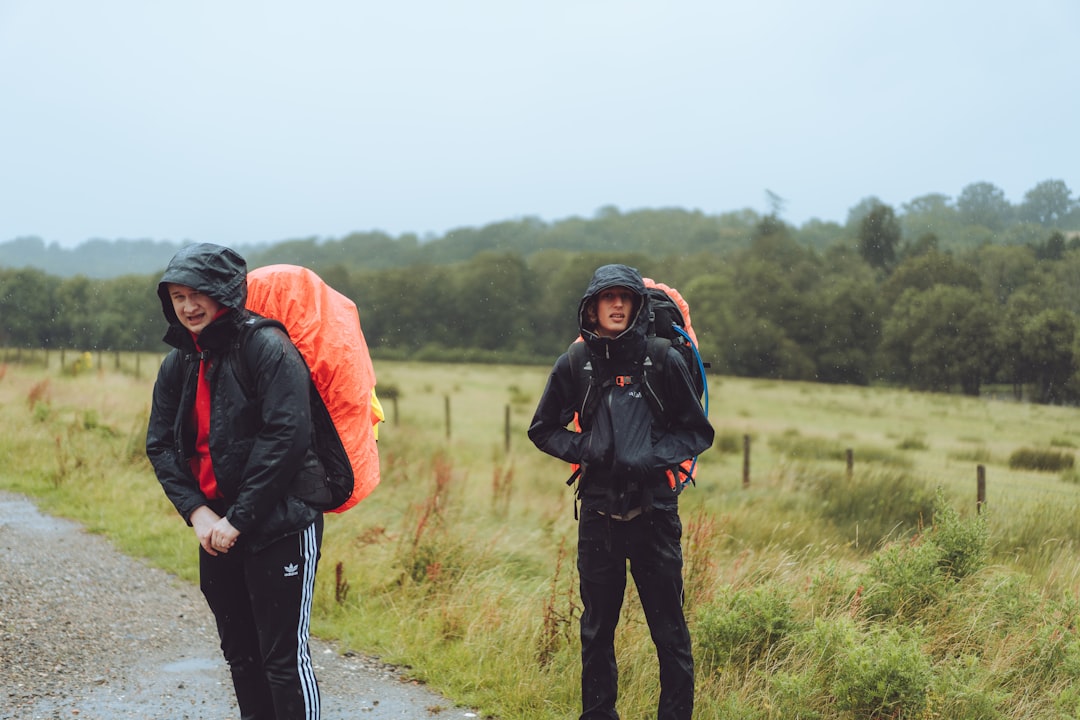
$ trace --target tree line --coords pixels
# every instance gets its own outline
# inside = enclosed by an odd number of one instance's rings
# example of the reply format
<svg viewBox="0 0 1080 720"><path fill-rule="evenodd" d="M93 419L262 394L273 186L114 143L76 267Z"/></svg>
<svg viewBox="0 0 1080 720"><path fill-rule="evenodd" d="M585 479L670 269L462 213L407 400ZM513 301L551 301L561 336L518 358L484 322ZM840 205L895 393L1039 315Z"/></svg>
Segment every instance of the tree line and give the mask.
<svg viewBox="0 0 1080 720"><path fill-rule="evenodd" d="M886 383L918 389L979 394L987 384L1001 385L1041 403L1080 401L1080 288L1080 209L1063 182L1047 180L1029 192L1021 206L1011 207L991 184L969 185L955 202L943 196L924 196L898 210L871 197L852 209L846 224L788 225L777 208L765 216L748 211L717 217L679 210L620 211L606 207L590 220L573 219L549 225L528 219L466 230L428 241L363 234L332 242L292 241L248 253L250 267L288 261L311 267L357 303L368 342L377 357L450 361L549 363L576 335L576 307L595 266L608 262L625 262L656 279L678 287L690 303L703 354L716 372L743 376L860 384ZM11 347L161 351L164 322L155 290L158 274L96 279L54 276L37 269L0 269L0 345Z"/></svg>

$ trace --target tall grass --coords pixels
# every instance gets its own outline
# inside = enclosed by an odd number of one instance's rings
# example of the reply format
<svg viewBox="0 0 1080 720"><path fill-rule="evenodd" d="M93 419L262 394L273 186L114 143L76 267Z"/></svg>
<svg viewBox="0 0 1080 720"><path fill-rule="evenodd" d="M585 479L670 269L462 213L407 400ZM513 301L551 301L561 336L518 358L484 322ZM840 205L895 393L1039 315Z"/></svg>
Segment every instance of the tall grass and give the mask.
<svg viewBox="0 0 1080 720"><path fill-rule="evenodd" d="M698 483L682 496L687 603L698 665L699 718L1060 718L1080 714L1080 650L1079 487L1058 475L1008 466L1008 458L1019 448L1065 448L1078 439L1061 429L1076 426L1078 411L903 392L723 378L714 383L713 418L722 442L701 457ZM574 521L567 466L535 451L523 435L548 369L382 363L379 382L395 389L399 419L380 431L383 482L369 498L345 515L328 515L316 603L315 633L398 664L459 701L503 718L563 718L577 715L579 674ZM0 377L0 487L33 495L46 510L77 519L121 548L193 581L197 572L194 537L164 498L142 453L151 379L101 366L74 373L14 363ZM656 661L645 622L631 584L617 640L621 688L619 707L625 717L652 716L658 692ZM982 515L975 514L975 461L986 466L989 499ZM743 488L742 437L751 437L750 484ZM511 426L509 450L503 433L507 407ZM844 463L849 448L855 461L850 474Z"/></svg>

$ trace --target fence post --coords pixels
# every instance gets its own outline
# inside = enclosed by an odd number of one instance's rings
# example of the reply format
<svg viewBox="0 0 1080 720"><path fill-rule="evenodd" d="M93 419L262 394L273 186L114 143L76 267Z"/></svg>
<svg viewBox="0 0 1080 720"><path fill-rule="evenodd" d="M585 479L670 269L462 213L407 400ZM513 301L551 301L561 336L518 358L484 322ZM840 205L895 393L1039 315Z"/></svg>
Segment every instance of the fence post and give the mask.
<svg viewBox="0 0 1080 720"><path fill-rule="evenodd" d="M846 460L846 472L848 480L852 479L853 473L853 450L849 448L845 450Z"/></svg>
<svg viewBox="0 0 1080 720"><path fill-rule="evenodd" d="M446 428L446 438L451 439L451 403L449 395L445 395L444 398L445 418Z"/></svg>
<svg viewBox="0 0 1080 720"><path fill-rule="evenodd" d="M751 438L749 434L743 436L743 475L742 482L743 488L748 488L750 484L750 454Z"/></svg>
<svg viewBox="0 0 1080 720"><path fill-rule="evenodd" d="M505 407L504 433L505 443L505 449L506 453L510 453L511 443L511 408L508 403Z"/></svg>
<svg viewBox="0 0 1080 720"><path fill-rule="evenodd" d="M981 464L977 466L977 514L981 514L981 510L986 501L986 475L985 466Z"/></svg>

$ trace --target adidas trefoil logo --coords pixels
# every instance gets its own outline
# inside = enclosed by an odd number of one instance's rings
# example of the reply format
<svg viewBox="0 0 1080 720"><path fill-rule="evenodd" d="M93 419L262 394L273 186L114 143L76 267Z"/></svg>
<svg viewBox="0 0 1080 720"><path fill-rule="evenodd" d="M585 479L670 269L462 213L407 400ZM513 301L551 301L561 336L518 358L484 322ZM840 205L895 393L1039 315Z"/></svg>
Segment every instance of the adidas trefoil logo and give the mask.
<svg viewBox="0 0 1080 720"><path fill-rule="evenodd" d="M298 575L299 565L294 563L292 564L288 564L284 566L284 577L294 577Z"/></svg>

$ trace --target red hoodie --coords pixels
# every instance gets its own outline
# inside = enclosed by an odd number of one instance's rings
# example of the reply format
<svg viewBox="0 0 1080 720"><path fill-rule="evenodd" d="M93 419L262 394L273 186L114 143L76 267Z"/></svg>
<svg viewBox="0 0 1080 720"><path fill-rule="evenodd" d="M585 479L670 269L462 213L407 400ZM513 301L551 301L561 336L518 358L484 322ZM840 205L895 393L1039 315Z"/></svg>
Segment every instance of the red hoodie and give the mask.
<svg viewBox="0 0 1080 720"><path fill-rule="evenodd" d="M201 491L207 499L218 499L222 497L219 490L210 455L209 438L211 407L211 397L209 385L206 379L207 359L201 358L199 367L195 402L192 410L191 421L195 429L195 452L190 461L192 471L198 480ZM196 348L201 353L203 349L199 346L197 334L192 333ZM218 319L227 312L229 308L222 308L213 320Z"/></svg>

